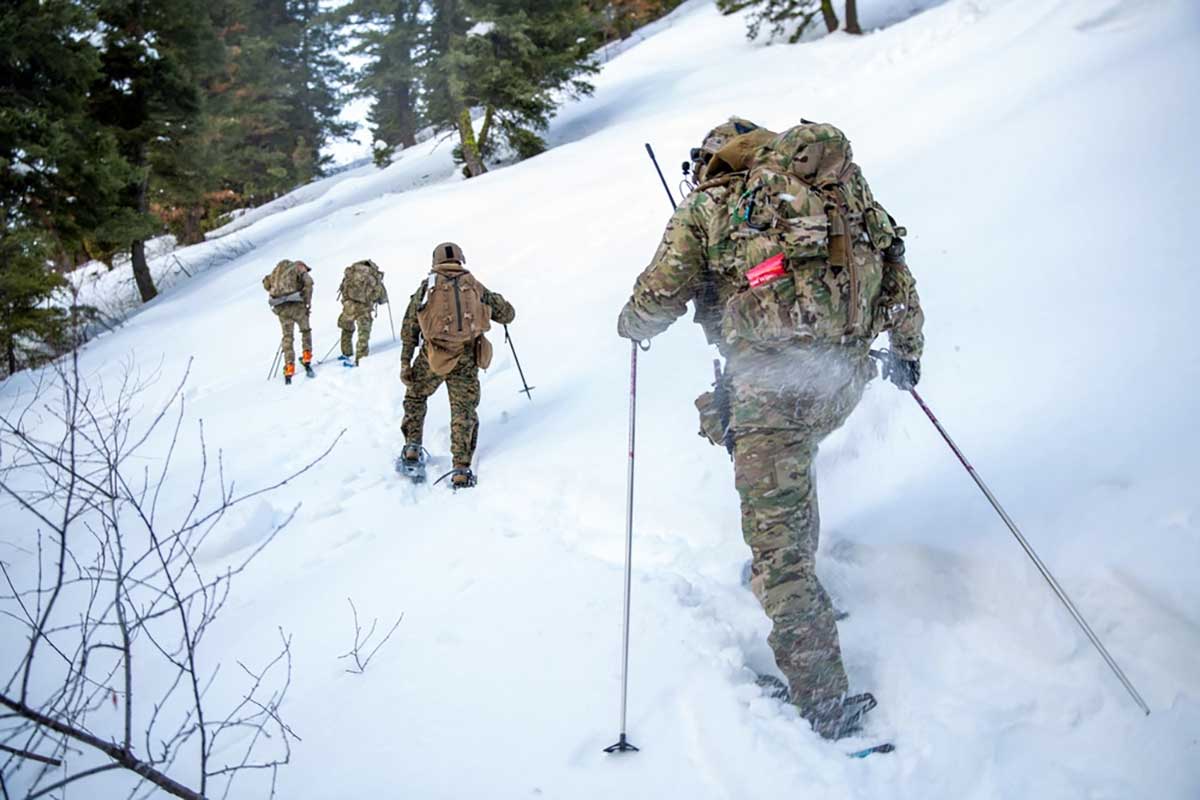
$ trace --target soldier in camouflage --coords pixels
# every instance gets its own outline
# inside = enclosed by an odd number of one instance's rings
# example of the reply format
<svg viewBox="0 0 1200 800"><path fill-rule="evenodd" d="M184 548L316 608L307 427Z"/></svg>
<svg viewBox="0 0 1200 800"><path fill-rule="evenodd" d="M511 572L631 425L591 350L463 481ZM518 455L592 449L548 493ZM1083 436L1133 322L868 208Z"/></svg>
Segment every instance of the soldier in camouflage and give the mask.
<svg viewBox="0 0 1200 800"><path fill-rule="evenodd" d="M415 463L420 459L428 398L444 383L447 387L451 416L451 450L454 468L450 482L456 489L474 485L475 481L471 466L477 443L479 424L477 410L481 397L479 371L490 363L491 347L482 334L459 353L448 354L423 337L419 316L427 297L427 283L423 282L410 299L402 324L402 364L401 379L406 386L402 428L406 442L401 458L406 462ZM503 324L512 323L516 310L499 294L488 290L472 278L474 284L479 290L479 299L493 321ZM462 272L465 259L457 245L446 243L435 248L433 259L435 273L453 276Z"/></svg>
<svg viewBox="0 0 1200 800"><path fill-rule="evenodd" d="M343 307L337 323L341 333L340 343L341 359L347 366L357 366L369 353L369 344L374 317L377 306L388 302L388 296L383 283L383 273L375 263L369 260L356 262L347 268L338 292ZM357 349L353 344L356 327L358 335Z"/></svg>
<svg viewBox="0 0 1200 800"><path fill-rule="evenodd" d="M310 274L311 269L304 261L280 261L273 272L263 278L263 286L268 292L272 291L271 281L273 276L284 267L294 268L299 280L299 290L285 295L271 297L270 306L280 322L282 333L281 347L284 359L284 380L290 383L295 371L294 329L298 327L301 333L302 347L301 361L306 372L312 375L312 335L310 317L314 283Z"/></svg>
<svg viewBox="0 0 1200 800"><path fill-rule="evenodd" d="M813 467L819 443L846 420L876 372L868 352L874 336L887 329L900 368L892 380L909 389L919 376L923 317L912 277L903 261L903 241L897 237L887 253L877 254L860 241L852 251L862 266L872 259L882 268L869 314L856 333L832 341L808 340L765 346L738 335L727 316L730 298L747 289L735 236L749 155L775 135L737 117L710 132L701 148L692 151L696 186L675 211L652 261L639 277L618 321L618 335L638 341L650 340L685 313L687 301L695 304L695 320L727 361L718 394L724 397L723 409L714 408L711 394L699 399L703 435L730 448L740 500L743 535L752 552L751 588L774 624L768 640L787 682L790 699L823 737L838 738L852 731L860 715L851 706L832 605L814 570L820 524ZM816 324L828 310L818 301L797 291L798 319Z"/></svg>

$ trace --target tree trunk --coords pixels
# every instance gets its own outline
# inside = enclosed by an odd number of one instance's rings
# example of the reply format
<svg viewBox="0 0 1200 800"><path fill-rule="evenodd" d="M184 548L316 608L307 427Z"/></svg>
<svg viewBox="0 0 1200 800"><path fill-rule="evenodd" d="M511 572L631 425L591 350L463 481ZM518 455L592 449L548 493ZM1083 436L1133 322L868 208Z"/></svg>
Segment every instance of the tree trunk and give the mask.
<svg viewBox="0 0 1200 800"><path fill-rule="evenodd" d="M155 297L158 293L151 276L145 254L144 240L138 239L131 244L132 269L136 284L143 302L147 302ZM147 210L147 196L148 177L144 177L139 185L138 192L138 211L144 214Z"/></svg>
<svg viewBox="0 0 1200 800"><path fill-rule="evenodd" d="M845 29L847 33L858 35L862 35L862 30L859 23L857 9L857 0L846 0L845 10L846 18L846 24Z"/></svg>
<svg viewBox="0 0 1200 800"><path fill-rule="evenodd" d="M197 203L186 208L184 212L184 220L182 238L179 244L186 246L198 244L204 241L202 223L206 210L203 203Z"/></svg>
<svg viewBox="0 0 1200 800"><path fill-rule="evenodd" d="M478 139L478 149L481 154L487 152L490 134L494 117L494 108L490 105L486 108L483 122Z"/></svg>
<svg viewBox="0 0 1200 800"><path fill-rule="evenodd" d="M15 345L15 337L10 334L6 339L5 350L5 354L9 376L17 372Z"/></svg>
<svg viewBox="0 0 1200 800"><path fill-rule="evenodd" d="M406 82L397 86L397 102L400 107L399 117L400 121L398 133L401 145L405 148L415 146L416 142L416 133L415 116L412 97L412 85Z"/></svg>
<svg viewBox="0 0 1200 800"><path fill-rule="evenodd" d="M839 25L838 19L832 5L832 0L821 0L821 9L828 32L832 33L838 29Z"/></svg>
<svg viewBox="0 0 1200 800"><path fill-rule="evenodd" d="M475 135L469 109L464 108L459 114L458 123L462 153L465 164L466 177L470 178L483 174L487 171L480 154L479 148Z"/></svg>

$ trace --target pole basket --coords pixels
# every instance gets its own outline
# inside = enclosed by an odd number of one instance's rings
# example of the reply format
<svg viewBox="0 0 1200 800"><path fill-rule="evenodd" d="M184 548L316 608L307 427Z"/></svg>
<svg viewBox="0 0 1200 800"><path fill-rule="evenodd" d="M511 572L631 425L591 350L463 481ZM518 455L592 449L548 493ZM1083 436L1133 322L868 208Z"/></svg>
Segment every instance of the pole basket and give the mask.
<svg viewBox="0 0 1200 800"><path fill-rule="evenodd" d="M604 749L604 752L610 754L626 752L639 752L639 748L631 744L627 740L625 733L620 734L618 742Z"/></svg>

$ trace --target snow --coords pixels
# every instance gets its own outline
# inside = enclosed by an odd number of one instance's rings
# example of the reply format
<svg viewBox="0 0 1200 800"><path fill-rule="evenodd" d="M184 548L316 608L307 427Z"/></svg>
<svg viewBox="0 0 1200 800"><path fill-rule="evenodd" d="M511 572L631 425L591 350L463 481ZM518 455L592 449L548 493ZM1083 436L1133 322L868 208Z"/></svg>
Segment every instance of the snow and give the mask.
<svg viewBox="0 0 1200 800"><path fill-rule="evenodd" d="M126 358L163 369L144 404L153 408L194 357L186 402L241 485L264 485L314 457L345 427L345 438L316 470L227 520L207 557L214 563L254 545L300 502L297 518L242 576L204 656L212 662L260 659L275 647L277 625L294 635L295 674L285 718L302 738L280 778L279 797L313 800L398 794L424 798L1054 798L1187 800L1200 796L1200 437L1194 416L1200 373L1190 328L1200 287L1189 218L1200 201L1198 11L1192 0L952 0L864 38L836 35L792 48L746 43L741 20L692 0L603 67L594 96L566 107L551 126L545 155L463 182L447 142L429 141L401 152L390 168L357 167L240 216L215 240L174 254L204 268L86 347L82 364L93 380L115 381ZM754 672L772 670L765 617L740 578L747 558L727 456L698 438L692 400L711 381L708 350L698 329L683 319L641 356L629 731L642 753L612 758L600 751L617 737L629 345L614 335L616 314L657 243L669 209L641 143L652 142L667 172L710 126L734 113L778 129L803 118L833 121L847 131L876 195L910 230L908 250L929 318L922 393L1149 702L1153 715L1140 714L912 401L881 381L821 451L821 577L848 618L839 625L852 691L872 690L881 701L865 737L829 745L754 686ZM479 278L517 306L512 334L534 394L528 402L498 330L495 365L484 375L477 488L460 494L398 481L390 464L402 444L398 350L381 315L371 356L357 371L323 364L315 381L263 382L279 333L258 281L280 257L302 258L315 269L314 332L318 357L335 342L341 267L368 256L384 268L397 315L424 275L431 246L457 240ZM348 675L339 659L353 639L347 596L365 618L404 619L363 676ZM435 477L448 469L448 409L442 392L432 398L426 432ZM129 782L112 772L94 781L95 797L122 797ZM0 408L26 397L33 375L0 384ZM851 761L841 753L889 739L896 753ZM0 521L7 542L28 534L10 503ZM254 248L222 263L213 250L232 236ZM258 775L242 783L238 797L266 797ZM184 486L161 504L179 510L192 500ZM890 19L911 2L863 10ZM32 566L9 546L4 551L18 573ZM216 686L213 702L236 697L236 687Z"/></svg>

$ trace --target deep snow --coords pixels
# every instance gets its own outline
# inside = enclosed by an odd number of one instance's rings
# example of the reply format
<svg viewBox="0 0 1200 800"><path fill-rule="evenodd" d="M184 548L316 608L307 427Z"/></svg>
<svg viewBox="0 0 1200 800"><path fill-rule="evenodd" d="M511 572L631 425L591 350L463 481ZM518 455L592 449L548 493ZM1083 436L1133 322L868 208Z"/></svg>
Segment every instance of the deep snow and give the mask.
<svg viewBox="0 0 1200 800"><path fill-rule="evenodd" d="M331 457L301 481L233 515L206 557L213 564L253 542L299 501L299 517L238 582L234 599L208 643L210 661L259 658L273 649L278 625L294 634L295 678L285 715L302 740L280 779L280 797L559 798L1195 798L1200 796L1200 438L1194 417L1200 370L1189 327L1200 288L1189 220L1200 200L1196 82L1200 75L1200 10L1192 0L953 0L880 32L785 47L747 44L741 19L720 17L708 0L691 0L654 33L604 66L594 97L566 106L552 126L549 153L464 183L450 162L450 143L418 145L384 171L361 167L293 195L293 206L239 217L236 234L255 249L179 284L119 329L88 344L83 363L94 380L115 380L127 355L165 370L145 401L150 407L194 359L186 400L240 483L261 485L315 456L343 427L348 432ZM628 347L614 335L616 314L655 246L670 209L641 145L651 140L668 170L708 127L734 113L779 129L801 118L833 121L847 131L877 197L910 229L909 252L928 317L923 393L1146 697L1154 713L1144 718L1092 650L914 404L882 381L821 451L822 577L847 618L839 627L853 691L872 690L881 701L865 738L832 746L753 685L754 671L771 670L767 620L740 580L746 558L728 458L698 438L692 400L710 381L710 354L698 329L683 319L642 356L629 732L642 753L615 758L600 753L616 737ZM479 278L517 306L513 337L535 392L527 402L499 334L496 363L484 378L477 488L468 494L406 485L390 469L402 441L398 352L381 316L371 358L357 371L324 364L316 381L263 382L279 334L258 280L279 257L303 258L316 269L314 324L318 356L334 343L340 268L368 256L385 268L397 315L422 276L433 243L458 240ZM346 596L368 617L405 619L364 676L346 675L338 658L353 638ZM448 434L445 394L432 399L426 443L445 466ZM853 762L842 751L890 738L897 753ZM91 784L96 797L121 797L129 783L111 774ZM4 505L3 541L26 537L24 520ZM29 389L28 374L0 385L5 407ZM248 780L237 797L266 796ZM7 545L3 558L30 567Z"/></svg>

